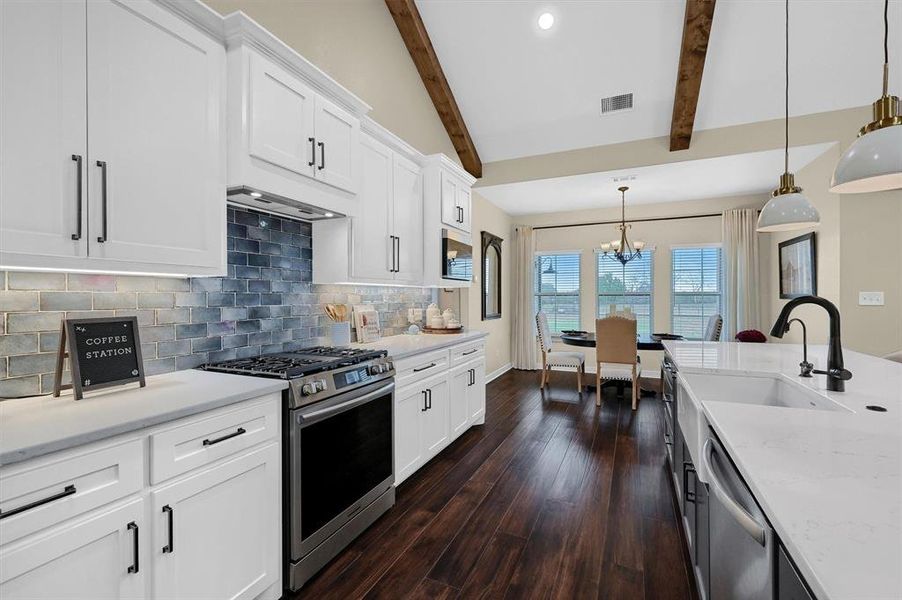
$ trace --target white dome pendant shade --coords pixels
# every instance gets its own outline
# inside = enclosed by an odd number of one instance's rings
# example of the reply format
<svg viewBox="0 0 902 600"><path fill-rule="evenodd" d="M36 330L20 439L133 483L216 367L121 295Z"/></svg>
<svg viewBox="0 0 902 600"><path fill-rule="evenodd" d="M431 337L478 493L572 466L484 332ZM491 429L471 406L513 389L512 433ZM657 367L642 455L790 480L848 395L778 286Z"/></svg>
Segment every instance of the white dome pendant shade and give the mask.
<svg viewBox="0 0 902 600"><path fill-rule="evenodd" d="M874 103L875 121L864 127L858 137L841 157L835 169L830 189L831 192L845 194L875 192L897 189L902 189L902 117L898 108L899 100L894 96L885 96ZM878 115L878 104L883 104L887 106L886 116L880 119Z"/></svg>
<svg viewBox="0 0 902 600"><path fill-rule="evenodd" d="M789 0L785 1L785 118L784 122L785 134L784 172L780 177L780 185L772 194L771 198L760 212L757 224L757 232L775 232L801 229L817 226L820 222L819 212L805 195L800 187L795 186L793 173L789 172L789 12Z"/></svg>
<svg viewBox="0 0 902 600"><path fill-rule="evenodd" d="M756 228L760 232L773 232L794 230L817 226L820 221L819 213L810 201L802 192L801 188L794 186L794 174L785 172L780 179L780 187L772 193L772 197L760 212Z"/></svg>

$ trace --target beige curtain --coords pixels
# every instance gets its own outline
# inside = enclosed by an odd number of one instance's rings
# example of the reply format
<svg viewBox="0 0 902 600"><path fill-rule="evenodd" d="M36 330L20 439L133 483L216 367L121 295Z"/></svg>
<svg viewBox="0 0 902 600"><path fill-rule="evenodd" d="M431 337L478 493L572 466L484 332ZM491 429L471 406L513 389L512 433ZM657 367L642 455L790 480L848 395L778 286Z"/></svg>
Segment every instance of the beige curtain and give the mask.
<svg viewBox="0 0 902 600"><path fill-rule="evenodd" d="M515 230L514 248L513 297L513 310L511 350L513 368L531 370L535 369L538 362L536 339L534 304L534 276L535 242L533 228L526 226L518 226Z"/></svg>
<svg viewBox="0 0 902 600"><path fill-rule="evenodd" d="M756 209L731 209L723 212L722 219L724 313L723 340L733 341L737 332L749 329L760 329L759 292L758 277L759 269L758 236L756 228L757 214Z"/></svg>

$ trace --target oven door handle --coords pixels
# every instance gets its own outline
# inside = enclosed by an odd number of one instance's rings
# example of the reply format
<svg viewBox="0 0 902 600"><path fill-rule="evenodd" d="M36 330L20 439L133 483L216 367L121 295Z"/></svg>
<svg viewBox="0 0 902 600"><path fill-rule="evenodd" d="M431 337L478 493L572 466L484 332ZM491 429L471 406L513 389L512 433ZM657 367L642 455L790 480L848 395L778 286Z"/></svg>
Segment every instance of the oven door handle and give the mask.
<svg viewBox="0 0 902 600"><path fill-rule="evenodd" d="M299 414L298 419L303 422L324 417L330 415L339 413L358 405L366 403L376 397L381 396L391 391L395 386L394 382L390 383L364 395L330 407L311 412Z"/></svg>

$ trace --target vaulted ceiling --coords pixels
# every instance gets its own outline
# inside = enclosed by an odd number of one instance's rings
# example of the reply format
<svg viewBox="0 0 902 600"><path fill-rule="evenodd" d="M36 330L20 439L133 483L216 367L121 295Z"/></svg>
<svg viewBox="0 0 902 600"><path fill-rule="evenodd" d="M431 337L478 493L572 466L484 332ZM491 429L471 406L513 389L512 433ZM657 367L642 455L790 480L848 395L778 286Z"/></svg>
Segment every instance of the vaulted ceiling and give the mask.
<svg viewBox="0 0 902 600"><path fill-rule="evenodd" d="M486 162L669 135L684 18L685 4L678 0L615 0L539 2L515 0L417 0L416 4L479 155ZM882 72L883 0L792 1L790 5L791 116L869 105L879 96ZM778 118L783 115L784 5L781 0L717 0L695 122L696 131ZM902 94L902 0L890 0L892 92ZM600 115L600 98L632 91L635 105L630 111ZM546 32L537 27L537 17L546 10L555 16L555 25Z"/></svg>

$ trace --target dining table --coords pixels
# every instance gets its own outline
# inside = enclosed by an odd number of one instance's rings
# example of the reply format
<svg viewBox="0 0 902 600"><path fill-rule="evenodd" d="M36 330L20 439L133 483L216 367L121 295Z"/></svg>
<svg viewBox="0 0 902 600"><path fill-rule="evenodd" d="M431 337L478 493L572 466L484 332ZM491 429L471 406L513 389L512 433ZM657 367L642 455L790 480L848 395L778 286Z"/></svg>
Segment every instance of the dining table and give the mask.
<svg viewBox="0 0 902 600"><path fill-rule="evenodd" d="M595 333L589 332L578 334L566 334L562 333L560 337L562 343L567 345L583 347L596 347L597 342ZM637 336L637 349L649 351L664 351L663 341L660 337L649 334L641 334ZM618 394L622 395L625 382L614 380L603 383L603 387L609 384L618 386ZM652 389L640 388L640 392L642 396L654 395L656 391ZM673 336L666 339L684 339L680 336ZM590 383L587 387L594 390L594 386Z"/></svg>

